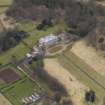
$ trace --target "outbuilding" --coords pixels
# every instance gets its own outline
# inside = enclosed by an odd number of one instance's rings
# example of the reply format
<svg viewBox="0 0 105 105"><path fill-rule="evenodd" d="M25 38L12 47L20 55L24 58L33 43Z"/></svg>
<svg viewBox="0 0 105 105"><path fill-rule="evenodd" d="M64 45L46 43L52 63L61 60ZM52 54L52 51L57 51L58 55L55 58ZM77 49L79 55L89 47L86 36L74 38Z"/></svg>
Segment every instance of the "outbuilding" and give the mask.
<svg viewBox="0 0 105 105"><path fill-rule="evenodd" d="M58 37L56 35L52 34L51 34L48 36L44 37L39 40L39 45L43 46L48 47L52 46L58 43Z"/></svg>

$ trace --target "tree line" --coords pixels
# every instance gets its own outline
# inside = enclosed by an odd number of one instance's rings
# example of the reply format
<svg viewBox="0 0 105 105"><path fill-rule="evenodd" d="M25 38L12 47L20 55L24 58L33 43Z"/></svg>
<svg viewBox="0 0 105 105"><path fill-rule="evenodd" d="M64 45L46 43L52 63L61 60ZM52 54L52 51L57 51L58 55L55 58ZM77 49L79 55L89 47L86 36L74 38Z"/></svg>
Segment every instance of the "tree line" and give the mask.
<svg viewBox="0 0 105 105"><path fill-rule="evenodd" d="M85 3L85 2L80 1L76 0L14 0L13 4L7 11L7 15L11 16L17 19L25 19L34 20L38 19L53 18L57 18L57 15L60 19L62 17L65 21L69 27L73 29L69 32L76 34L80 36L84 36L88 34L95 26L96 28L96 23L99 22L97 18L98 17L105 16L105 10L103 6L101 5L97 5L94 1L96 0L90 0L90 1ZM64 12L64 16L63 17L61 16L62 12Z"/></svg>

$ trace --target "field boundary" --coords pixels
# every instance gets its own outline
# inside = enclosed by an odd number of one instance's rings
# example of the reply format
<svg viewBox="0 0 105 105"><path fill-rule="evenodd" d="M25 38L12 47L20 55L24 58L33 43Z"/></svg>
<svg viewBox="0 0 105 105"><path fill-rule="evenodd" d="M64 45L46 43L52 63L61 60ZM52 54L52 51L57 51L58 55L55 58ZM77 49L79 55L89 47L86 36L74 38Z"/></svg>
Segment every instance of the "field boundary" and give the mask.
<svg viewBox="0 0 105 105"><path fill-rule="evenodd" d="M84 71L77 65L69 58L64 54L63 55L64 57L74 65L75 65L75 67L79 68L77 70L81 71L82 72L86 75L98 85L105 90L105 87L99 82L91 76L86 72Z"/></svg>
<svg viewBox="0 0 105 105"><path fill-rule="evenodd" d="M64 68L65 68L72 74L80 81L91 89L95 91L96 91L97 95L98 97L98 95L103 97L104 95L105 97L105 94L102 94L105 92L104 79L105 78L100 78L99 74L97 78L97 74L93 75L91 74L95 72L90 72L90 70L88 74L88 71L85 71L88 69L84 70L83 71L84 68L78 65L80 63L78 61L76 62L70 59L73 59L73 57L70 58L70 56L67 56L69 55L64 53L62 54L58 57L59 61Z"/></svg>

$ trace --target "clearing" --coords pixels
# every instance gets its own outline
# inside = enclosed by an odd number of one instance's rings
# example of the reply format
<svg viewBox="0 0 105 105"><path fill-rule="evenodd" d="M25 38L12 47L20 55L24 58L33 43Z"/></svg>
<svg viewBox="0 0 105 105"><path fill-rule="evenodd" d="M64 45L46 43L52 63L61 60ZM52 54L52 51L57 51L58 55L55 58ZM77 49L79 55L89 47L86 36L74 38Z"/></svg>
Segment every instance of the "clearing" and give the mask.
<svg viewBox="0 0 105 105"><path fill-rule="evenodd" d="M45 59L45 69L49 74L50 75L57 79L58 81L64 85L70 95L71 97L72 95L71 99L72 98L74 103L76 104L74 105L82 105L83 103L82 104L84 97L84 92L89 88L87 88L82 84L73 76L69 73L71 72L69 72L64 68L62 67L57 59Z"/></svg>

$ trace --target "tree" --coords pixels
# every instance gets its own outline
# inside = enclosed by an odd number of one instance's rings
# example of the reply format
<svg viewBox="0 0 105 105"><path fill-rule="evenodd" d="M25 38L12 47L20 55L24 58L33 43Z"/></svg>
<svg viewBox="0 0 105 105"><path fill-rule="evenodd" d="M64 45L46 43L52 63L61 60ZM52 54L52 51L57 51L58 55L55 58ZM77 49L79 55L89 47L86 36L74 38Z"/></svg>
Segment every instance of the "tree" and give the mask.
<svg viewBox="0 0 105 105"><path fill-rule="evenodd" d="M54 97L54 101L57 101L55 102L60 103L62 95L58 92L59 93L56 93Z"/></svg>
<svg viewBox="0 0 105 105"><path fill-rule="evenodd" d="M96 96L94 91L90 90L89 92L86 92L85 96L85 100L89 102L93 102L91 103L95 102Z"/></svg>

